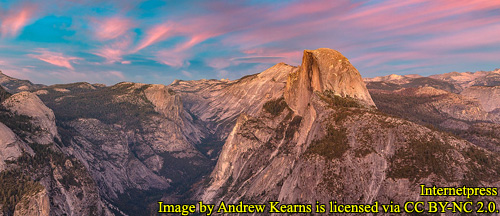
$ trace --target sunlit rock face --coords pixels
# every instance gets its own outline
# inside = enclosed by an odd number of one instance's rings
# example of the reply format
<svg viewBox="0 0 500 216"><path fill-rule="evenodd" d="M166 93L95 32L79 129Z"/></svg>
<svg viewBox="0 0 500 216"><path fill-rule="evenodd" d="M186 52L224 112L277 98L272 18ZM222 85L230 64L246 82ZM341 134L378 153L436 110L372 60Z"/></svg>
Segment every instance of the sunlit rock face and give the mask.
<svg viewBox="0 0 500 216"><path fill-rule="evenodd" d="M21 144L22 144L13 132L6 126L2 123L0 121L0 172L4 170L6 166L6 161L18 159L17 158L22 155L22 149Z"/></svg>
<svg viewBox="0 0 500 216"><path fill-rule="evenodd" d="M500 111L500 86L473 86L464 90L461 94L478 100L485 110L489 112L497 110Z"/></svg>
<svg viewBox="0 0 500 216"><path fill-rule="evenodd" d="M419 197L419 191L414 189L417 184L436 185L476 185L471 180L476 178L487 185L496 186L500 172L475 158L484 156L499 161L493 152L479 148L467 141L443 132L400 118L389 116L372 107L374 103L359 74L341 54L334 50L321 49L312 51L305 50L303 64L295 71L291 72L282 91L284 98L268 98L259 112L241 114L226 140L214 169L203 185L195 186L196 193L192 198L207 203L237 203L241 201L249 203L264 203L277 200L281 203L313 203L317 201L326 203L330 200L341 200L345 203L371 203L376 200L380 202L404 202ZM443 98L448 92L428 87L403 91L422 97L443 100L447 103L438 108L460 119L459 109L444 105L462 101L460 96ZM487 170L488 175L477 176L476 168Z"/></svg>
<svg viewBox="0 0 500 216"><path fill-rule="evenodd" d="M13 95L1 103L3 106L12 112L21 115L27 116L31 118L31 123L38 128L37 133L30 134L30 138L35 142L41 144L49 144L53 142L54 138L59 139L56 125L54 112L45 105L35 93L27 92L21 92Z"/></svg>
<svg viewBox="0 0 500 216"><path fill-rule="evenodd" d="M331 49L322 48L315 50L305 50L304 53L302 63L298 71L289 75L284 96L291 109L302 115L309 104L311 95L315 92L324 92L328 90L339 96L345 97L349 97L357 99L365 105L370 106L375 106L367 90L364 82L356 68L350 63L348 59L339 52Z"/></svg>

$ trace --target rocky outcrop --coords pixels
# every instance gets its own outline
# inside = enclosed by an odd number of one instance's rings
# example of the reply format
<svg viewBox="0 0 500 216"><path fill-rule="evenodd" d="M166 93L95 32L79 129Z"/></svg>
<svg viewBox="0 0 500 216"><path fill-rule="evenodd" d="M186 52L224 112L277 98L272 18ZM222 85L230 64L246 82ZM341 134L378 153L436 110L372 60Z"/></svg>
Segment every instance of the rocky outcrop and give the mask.
<svg viewBox="0 0 500 216"><path fill-rule="evenodd" d="M495 132L500 122L500 117L499 113L493 112L487 112L477 99L429 87L422 88L410 88L391 91L386 90L370 89L371 95L379 110L390 115L397 116L425 126L447 131L476 145L494 152L500 152L500 133Z"/></svg>
<svg viewBox="0 0 500 216"><path fill-rule="evenodd" d="M500 86L473 86L468 88L461 92L461 96L462 95L473 98L478 100L484 109L488 112L490 112L500 108Z"/></svg>
<svg viewBox="0 0 500 216"><path fill-rule="evenodd" d="M2 203L7 205L2 207L2 212L13 215L112 215L102 201L95 183L88 172L80 162L62 153L60 149L54 142L61 144L59 140L53 112L48 108L33 93L23 92L11 96L1 104L0 115L0 170L2 174L0 192L3 195L9 194L16 199L10 198ZM9 163L4 162L9 159Z"/></svg>
<svg viewBox="0 0 500 216"><path fill-rule="evenodd" d="M411 97L422 101L418 104L413 104L414 109L420 108L424 109L427 108L427 112L432 112L432 109L437 110L441 113L451 118L460 120L473 122L474 121L483 121L487 122L500 123L500 116L497 116L486 111L477 100L471 98L430 87L425 87L421 88L413 88L398 90L388 94L391 95L397 94L401 96L411 98ZM433 119L437 121L438 117Z"/></svg>
<svg viewBox="0 0 500 216"><path fill-rule="evenodd" d="M64 148L67 153L76 157L87 167L93 177L100 186L102 194L111 199L117 199L120 194L124 193L127 189L134 188L148 190L152 188L159 189L164 189L169 187L170 180L157 175L153 170L159 171L163 166L162 159L155 164L151 164L149 168L142 162L138 158L134 157L134 150L130 148L129 141L133 135L128 135L123 132L103 123L96 119L79 119L69 123L67 126L72 128L75 134L68 147ZM136 155L147 160L147 158L154 157L154 151L149 147L143 146L141 150L135 150Z"/></svg>
<svg viewBox="0 0 500 216"><path fill-rule="evenodd" d="M326 91L331 91L335 95L354 98L358 100L366 106L375 106L358 71L351 64L347 58L337 51L331 49L322 48L315 50L305 50L301 66L298 71L290 74L287 81L286 89L284 95L285 99L292 110L296 111L299 115L303 115L310 101L311 96L314 92L318 92L322 93Z"/></svg>
<svg viewBox="0 0 500 216"><path fill-rule="evenodd" d="M500 134L493 132L500 122L499 95L498 86L500 86L500 69L493 71L463 72L465 73L454 72L417 78L395 79L399 76L388 76L365 79L371 95L379 110L389 114L407 119L420 124L433 127L450 132L471 142L476 145L494 152L500 152Z"/></svg>
<svg viewBox="0 0 500 216"><path fill-rule="evenodd" d="M262 106L267 100L276 99L283 96L283 88L285 87L287 76L291 73L296 71L298 68L284 63L280 63L258 74L249 75L235 81L219 80L209 80L187 81L177 80L172 83L168 87L179 93L183 101L185 109L205 123L210 134L215 134L218 140L225 140L232 129L238 116L242 113L246 113L250 115L254 115L262 110Z"/></svg>
<svg viewBox="0 0 500 216"><path fill-rule="evenodd" d="M23 197L20 202L16 205L14 213L14 216L22 216L26 215L39 216L46 216L50 215L50 200L47 192L44 187L42 190L34 194L28 194Z"/></svg>
<svg viewBox="0 0 500 216"><path fill-rule="evenodd" d="M172 133L175 134L182 134L182 137L174 137L170 136L162 138L166 143L162 144L163 148L169 148L169 151L194 150L194 146L191 144L196 144L200 143L202 138L204 138L206 132L205 128L193 124L193 117L184 109L183 102L180 95L175 93L171 88L163 85L152 85L145 90L144 93L148 101L152 103L156 112L160 113L164 117L174 124L180 129L179 133ZM175 127L165 125L164 128L173 128ZM182 145L177 147L176 145Z"/></svg>
<svg viewBox="0 0 500 216"><path fill-rule="evenodd" d="M375 200L382 202L392 201L402 203L419 197L419 190L413 186L417 183L462 186L465 182L472 185L471 179L479 178L485 185L498 186L497 178L486 175L477 176L472 170L481 167L493 176L500 176L499 171L478 160L472 154L495 158L492 153L481 149L461 139L401 119L390 117L371 109L339 106L332 106L313 96L310 103L317 116L309 125L307 120L286 109L275 118L264 112L256 116L242 116L229 136L206 188L202 189L198 198L208 203L218 203L222 200L228 203L278 201L282 203L314 203L318 201L326 203L331 200L338 200L344 203L371 203ZM474 164L475 168L469 167L472 160Z"/></svg>
<svg viewBox="0 0 500 216"><path fill-rule="evenodd" d="M22 155L23 151L33 153L33 151L13 133L12 130L0 122L0 172L6 168L6 161L13 161Z"/></svg>
<svg viewBox="0 0 500 216"><path fill-rule="evenodd" d="M496 166L492 167L477 158L483 156L499 161L495 154L456 137L404 120L388 116L369 107L373 102L358 74L337 51L323 49L315 51L305 51L303 63L299 69L289 75L284 94L284 101L279 99L269 100L260 112L240 115L226 141L207 185L199 187L196 198L208 203L218 203L222 200L228 203L278 201L284 203L311 203L338 200L344 203L370 203L376 200L383 202L393 201L401 203L419 198L419 190L412 187L417 183L461 186L465 183L472 185L471 179L476 179L486 185L498 186L497 177L500 173ZM489 117L487 112L477 108L477 102L448 92L429 87L398 90L399 94L406 96L410 94L426 102L426 108L440 110L451 118L466 121L477 119L485 120ZM478 175L473 171L480 167L487 170L488 175ZM349 88L350 84L358 87Z"/></svg>
<svg viewBox="0 0 500 216"><path fill-rule="evenodd" d="M60 145L63 152L79 160L83 165L97 185L99 194L107 200L113 209L117 208L133 215L139 214L149 207L149 200L143 200L151 194L160 194L168 190L172 194L183 191L211 169L213 162L207 157L210 153L202 148L207 129L204 124L198 124L197 119L185 109L180 95L165 85L153 85L123 82L110 87L94 86L94 88L82 88L89 85L77 84L58 85L44 88L45 93L39 95L47 104L58 113L58 128L62 141ZM129 202L135 202L134 210L130 210ZM70 90L62 92L62 88Z"/></svg>
<svg viewBox="0 0 500 216"><path fill-rule="evenodd" d="M0 103L4 101L6 99L11 96L11 94L5 90L1 85L0 87Z"/></svg>
<svg viewBox="0 0 500 216"><path fill-rule="evenodd" d="M18 115L23 115L27 116L31 118L31 123L37 128L37 132L31 135L31 139L35 142L41 144L46 144L53 143L55 139L59 139L56 125L55 120L55 116L52 110L47 107L38 97L36 94L28 92L21 92L11 96L6 100L2 102L3 106L12 112Z"/></svg>

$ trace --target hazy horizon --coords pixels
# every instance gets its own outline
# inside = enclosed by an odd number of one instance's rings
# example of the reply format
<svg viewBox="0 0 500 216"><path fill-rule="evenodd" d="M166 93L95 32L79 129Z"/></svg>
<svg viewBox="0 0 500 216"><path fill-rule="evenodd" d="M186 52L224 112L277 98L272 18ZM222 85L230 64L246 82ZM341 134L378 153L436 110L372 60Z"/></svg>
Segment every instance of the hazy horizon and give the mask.
<svg viewBox="0 0 500 216"><path fill-rule="evenodd" d="M115 85L119 83L126 82L130 82L148 84L157 84L168 85L175 81L176 80L182 80L186 81L195 80L201 80L205 79L209 80L211 79L220 80L227 79L229 78L209 78L189 79L178 79L174 78L171 82L167 83L157 83L135 82L131 80L123 80L112 83L111 83L90 82L85 80L68 82L64 83L39 83L33 82L34 81L27 79L35 84L41 84L49 86L51 85L64 84L74 83L85 82L92 84L105 84L106 86L110 86ZM456 71L444 72L447 73L457 72L460 73L467 73L486 72L500 70L500 68L496 68L492 70L465 71ZM19 77L16 77L4 72L4 71L0 69L0 72L4 74L13 78L20 79ZM444 73L435 73L427 75L423 76L426 77L434 75L442 74ZM362 78L371 78L380 77L378 76L373 76L369 77L365 76L362 76ZM422 75L420 74L395 74L398 75ZM229 79L231 81L237 80L243 77L243 76L233 79ZM252 74L257 74L262 72L265 70L258 72ZM393 75L391 74L388 74L384 75L379 75L382 76ZM291 65L294 66L301 66L299 65ZM248 74L246 75L251 75L252 73Z"/></svg>

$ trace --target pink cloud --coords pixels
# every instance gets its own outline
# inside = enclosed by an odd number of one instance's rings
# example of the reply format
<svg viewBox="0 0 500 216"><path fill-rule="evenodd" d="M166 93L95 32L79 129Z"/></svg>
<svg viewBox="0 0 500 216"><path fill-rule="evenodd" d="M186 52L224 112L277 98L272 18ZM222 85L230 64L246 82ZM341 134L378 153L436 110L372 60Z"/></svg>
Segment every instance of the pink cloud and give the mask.
<svg viewBox="0 0 500 216"><path fill-rule="evenodd" d="M112 44L106 46L93 53L99 56L106 58L109 63L121 61L123 55L135 53L154 44L168 39L174 36L183 36L187 38L187 41L177 44L174 48L160 51L155 53L155 60L161 63L174 67L179 67L183 66L186 59L190 56L189 52L192 47L210 38L217 36L222 33L203 28L210 23L208 23L198 16L197 18L183 21L178 23L169 22L155 26L147 30L144 38L131 50L131 42L130 38L120 40Z"/></svg>
<svg viewBox="0 0 500 216"><path fill-rule="evenodd" d="M172 36L172 27L168 24L163 24L154 27L148 30L145 37L139 44L132 52L134 53L147 47L153 44L166 39Z"/></svg>
<svg viewBox="0 0 500 216"><path fill-rule="evenodd" d="M154 29L158 28L165 31L156 32L158 34L151 34L135 49L131 52L134 52L153 44L169 38L173 36L183 36L187 38L187 41L177 44L174 48L160 51L156 53L155 58L161 63L174 67L180 67L184 66L186 61L191 55L191 48L207 40L207 39L215 37L223 33L223 32L217 29L207 29L206 26L209 26L209 20L205 20L198 17L194 19L189 20L179 23L170 23L171 28L166 29L165 26L152 28Z"/></svg>
<svg viewBox="0 0 500 216"><path fill-rule="evenodd" d="M349 9L357 7L360 4L354 4L350 1L346 0L338 0L334 1L328 0L317 0L313 1L298 1L287 6L281 9L272 16L276 16L280 20L285 20L300 17L311 15L315 15L319 13L328 13L332 14L334 12L338 12L339 8L345 9L349 8Z"/></svg>
<svg viewBox="0 0 500 216"><path fill-rule="evenodd" d="M117 16L93 22L96 29L94 37L107 43L92 53L106 59L106 63L131 63L124 60L123 56L139 52L160 63L178 68L186 65L198 50L210 52L220 46L241 51L239 57L226 59L218 57L206 61L207 65L218 70L243 63L267 63L283 61L294 64L300 64L301 50L325 47L337 49L345 54L354 55L351 61L357 61L369 66L375 66L395 61L410 60L418 61L437 56L432 51L438 49L468 48L500 43L494 36L499 29L493 25L498 23L498 16L492 15L477 16L470 13L492 14L493 9L500 9L500 2L489 0L459 0L455 1L443 0L390 0L375 2L340 0L313 0L309 1L294 1L282 4L250 6L246 4L211 1L201 4L200 13L191 13L183 15L169 15L165 17L170 20L151 27L144 27L142 23L136 22L126 18ZM129 31L137 25L144 30L144 34L138 38ZM182 41L166 49L164 41L174 38ZM382 52L385 50L394 50L391 52Z"/></svg>
<svg viewBox="0 0 500 216"><path fill-rule="evenodd" d="M74 63L75 61L82 60L82 58L67 56L61 53L48 51L44 49L39 49L34 52L40 53L38 55L32 54L28 54L29 57L35 58L48 63L54 65L61 67L64 67L71 70L75 70L74 69L71 63Z"/></svg>
<svg viewBox="0 0 500 216"><path fill-rule="evenodd" d="M146 32L145 36L131 52L134 53L139 51L156 43L166 40L175 36L179 36L187 38L188 40L177 45L174 48L157 52L156 57L161 63L176 67L182 66L186 59L193 55L189 53L193 47L211 38L228 33L241 31L245 32L246 29L254 27L260 27L255 31L237 34L232 37L232 44L250 44L248 43L260 44L301 35L301 31L295 31L298 26L286 26L278 29L274 26L258 26L266 23L258 20L264 20L268 18L272 20L273 16L281 14L288 14L278 19L284 20L293 16L297 16L314 14L318 12L326 12L341 3L331 4L323 0L306 4L302 3L285 8L280 11L287 13L274 12L266 8L243 7L235 5L227 4L222 5L216 2L205 5L212 11L207 14L188 17L176 22L167 22L156 26L150 29ZM257 14L263 19L254 19ZM349 1L341 0L342 4ZM306 28L307 24L301 23Z"/></svg>
<svg viewBox="0 0 500 216"><path fill-rule="evenodd" d="M31 6L26 6L19 9L13 9L0 16L1 20L0 19L1 24L0 29L1 35L3 38L8 37L13 37L17 36L22 29L23 28L28 24L29 20L33 17L34 13L34 8Z"/></svg>
<svg viewBox="0 0 500 216"><path fill-rule="evenodd" d="M415 51L387 51L383 52L374 52L364 53L354 58L350 59L350 62L356 65L363 65L363 67L370 67L387 63L394 61L417 60L423 60L429 58L436 57L436 54L430 56L428 53Z"/></svg>
<svg viewBox="0 0 500 216"><path fill-rule="evenodd" d="M95 37L100 40L108 40L117 38L124 34L130 29L134 27L134 23L129 19L121 17L110 17L112 18L98 19L92 19L92 23L94 24Z"/></svg>
<svg viewBox="0 0 500 216"><path fill-rule="evenodd" d="M186 58L187 60L188 54L180 52L178 52L170 50L163 50L158 52L157 52L155 56L157 61L163 64L168 65L172 67L178 68L183 66L187 63L185 63Z"/></svg>
<svg viewBox="0 0 500 216"><path fill-rule="evenodd" d="M352 13L348 16L342 17L342 21L350 23L351 25L358 26L364 29L373 29L379 31L405 30L398 33L404 33L408 31L415 33L420 33L414 29L426 28L427 25L439 25L439 27L432 29L439 32L451 27L461 26L461 22L466 22L478 17L476 16L467 16L467 14L474 13L480 13L485 10L500 9L500 1L478 0L474 1L460 0L455 1L439 0L411 0L405 1L391 0L382 3L360 8ZM421 33L430 33L423 30ZM453 19L445 19L454 16ZM398 32L391 32L393 34Z"/></svg>
<svg viewBox="0 0 500 216"><path fill-rule="evenodd" d="M175 22L169 21L151 28L146 32L145 37L141 39L137 46L131 52L132 54L152 45L173 37L185 37L187 40L176 45L174 48L157 52L156 59L160 59L160 62L168 65L177 67L182 66L186 59L192 56L191 49L195 46L209 39L240 29L245 26L256 20L251 17L257 10L250 10L250 8L235 7L231 7L231 4L220 4L216 2L204 5L209 7L213 10L211 13L200 15L194 15L190 14L189 17L184 17ZM226 17L234 17L234 19L229 19ZM232 8L230 11L228 8Z"/></svg>
<svg viewBox="0 0 500 216"><path fill-rule="evenodd" d="M234 66L238 65L242 63L275 63L284 62L292 64L298 64L302 55L302 51L286 51L281 49L265 48L259 48L257 49L252 49L242 50L241 52L247 55L241 57L227 58L220 58L208 59L205 61L207 66L211 67L217 70L221 70L230 66Z"/></svg>
<svg viewBox="0 0 500 216"><path fill-rule="evenodd" d="M326 36L325 32L341 27L338 21L341 17L345 16L351 11L359 5L353 4L349 1L345 0L332 1L318 0L305 2L297 1L285 7L274 10L265 11L257 16L251 15L253 18L247 22L254 23L256 19L266 21L254 24L249 24L248 28L242 29L227 37L223 41L225 45L232 46L238 46L244 49L259 47L264 47L268 44L277 42L282 43L293 44L299 46L314 43L311 38L317 39Z"/></svg>
<svg viewBox="0 0 500 216"><path fill-rule="evenodd" d="M117 62L122 60L122 55L123 57L124 53L123 51L119 49L115 49L110 47L106 47L101 49L96 52L93 53L106 59L107 61L107 63L112 63Z"/></svg>
<svg viewBox="0 0 500 216"><path fill-rule="evenodd" d="M493 44L500 44L500 38L498 34L500 31L500 24L495 25L490 25L486 27L479 28L475 28L474 31L464 31L435 38L414 43L410 46L416 49L424 47L428 49L444 51L459 49L492 45Z"/></svg>
<svg viewBox="0 0 500 216"><path fill-rule="evenodd" d="M107 63L110 63L121 62L124 55L131 53L128 51L132 43L132 41L131 37L127 36L122 36L121 38L117 39L116 38L113 42L106 45L98 50L93 52L93 54L97 55L106 59Z"/></svg>

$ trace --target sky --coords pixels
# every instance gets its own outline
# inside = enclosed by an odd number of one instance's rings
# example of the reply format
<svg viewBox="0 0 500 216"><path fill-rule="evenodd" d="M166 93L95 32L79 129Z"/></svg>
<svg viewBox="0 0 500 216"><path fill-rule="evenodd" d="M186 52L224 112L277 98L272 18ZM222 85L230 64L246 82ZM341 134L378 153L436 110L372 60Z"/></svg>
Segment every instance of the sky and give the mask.
<svg viewBox="0 0 500 216"><path fill-rule="evenodd" d="M187 80L200 79L237 79L245 75L258 73L280 62L296 65L300 65L304 49L331 48L339 51L346 56L365 78L393 74L416 74L427 75L458 71L489 71L500 67L500 0L330 0L278 1L251 0L247 1L208 1L186 0L182 1L96 0L49 0L41 1L19 0L0 0L0 70L7 75L44 84L66 83L83 81L94 83L113 84L122 81L163 84L168 84L177 79Z"/></svg>

